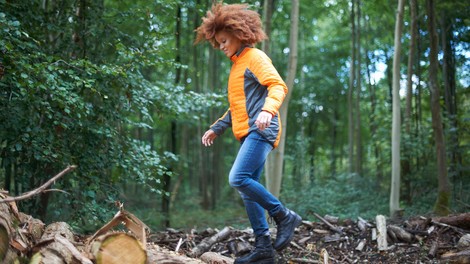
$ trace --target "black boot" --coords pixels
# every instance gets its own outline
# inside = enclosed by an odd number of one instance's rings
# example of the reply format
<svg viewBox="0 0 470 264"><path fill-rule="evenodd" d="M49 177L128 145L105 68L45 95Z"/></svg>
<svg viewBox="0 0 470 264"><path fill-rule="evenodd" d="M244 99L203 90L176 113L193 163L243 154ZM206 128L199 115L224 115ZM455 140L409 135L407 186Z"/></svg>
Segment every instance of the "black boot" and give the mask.
<svg viewBox="0 0 470 264"><path fill-rule="evenodd" d="M255 245L255 249L248 254L242 257L235 260L234 264L243 264L247 263L254 264L254 263L259 264L274 264L274 257L275 253L272 246L270 236L265 234L264 236L260 236L256 238Z"/></svg>
<svg viewBox="0 0 470 264"><path fill-rule="evenodd" d="M276 239L274 243L274 249L280 251L287 247L292 240L294 235L295 228L301 224L302 218L294 212L288 209L284 208L277 213L273 216L277 226L277 232Z"/></svg>

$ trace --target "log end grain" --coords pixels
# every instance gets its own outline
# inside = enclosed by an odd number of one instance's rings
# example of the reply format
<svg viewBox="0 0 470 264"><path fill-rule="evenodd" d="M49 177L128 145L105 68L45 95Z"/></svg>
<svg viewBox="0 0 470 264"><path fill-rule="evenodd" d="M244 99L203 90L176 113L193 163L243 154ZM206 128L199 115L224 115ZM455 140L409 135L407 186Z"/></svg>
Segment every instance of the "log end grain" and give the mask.
<svg viewBox="0 0 470 264"><path fill-rule="evenodd" d="M140 242L134 237L128 234L124 233L112 233L100 238L93 242L92 249L92 253L95 257L97 264L108 264L129 263L142 264L146 263L147 259L147 255Z"/></svg>

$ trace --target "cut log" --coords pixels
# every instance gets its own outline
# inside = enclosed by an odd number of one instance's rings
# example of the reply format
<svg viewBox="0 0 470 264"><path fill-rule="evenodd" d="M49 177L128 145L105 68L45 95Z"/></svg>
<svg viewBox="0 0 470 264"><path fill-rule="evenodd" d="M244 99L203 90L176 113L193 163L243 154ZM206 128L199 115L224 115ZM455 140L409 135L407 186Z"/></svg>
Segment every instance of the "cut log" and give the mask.
<svg viewBox="0 0 470 264"><path fill-rule="evenodd" d="M0 263L13 263L18 257L18 252L14 248L10 246L10 242L12 241L15 236L15 232L13 224L19 222L10 203L0 203ZM0 193L0 198L4 200L7 196L4 193Z"/></svg>
<svg viewBox="0 0 470 264"><path fill-rule="evenodd" d="M56 222L47 226L38 244L34 247L33 252L35 252L29 264L67 264L84 263L79 259L77 259L73 254L79 251L73 246L74 240L74 236L70 226L64 222ZM55 237L60 237L69 242L70 243L64 243Z"/></svg>
<svg viewBox="0 0 470 264"><path fill-rule="evenodd" d="M433 242L428 253L428 257L430 258L434 258L436 255L437 251L439 247L439 243L437 241L433 241Z"/></svg>
<svg viewBox="0 0 470 264"><path fill-rule="evenodd" d="M147 248L147 254L149 259L147 263L152 264L204 264L203 260L197 259L193 259L169 250L163 247L156 245L149 244Z"/></svg>
<svg viewBox="0 0 470 264"><path fill-rule="evenodd" d="M200 242L200 243L197 247L193 248L190 254L193 257L198 257L209 250L213 245L214 244L221 241L225 239L231 234L232 228L228 227L225 227L225 228L213 236L209 238L207 238Z"/></svg>
<svg viewBox="0 0 470 264"><path fill-rule="evenodd" d="M0 215L0 261L3 261L6 255L9 248L10 234L9 226L6 220L2 218L2 215Z"/></svg>
<svg viewBox="0 0 470 264"><path fill-rule="evenodd" d="M144 264L147 260L147 254L139 240L129 234L121 232L111 233L99 237L94 240L91 245L91 253L94 258L96 264L118 264L123 263Z"/></svg>
<svg viewBox="0 0 470 264"><path fill-rule="evenodd" d="M388 249L387 236L386 220L384 216L382 215L377 215L376 218L377 236L378 250L381 251L386 250Z"/></svg>
<svg viewBox="0 0 470 264"><path fill-rule="evenodd" d="M31 216L20 212L19 215L20 222L28 234L30 234L33 241L35 243L39 242L44 232L45 226L45 225L41 220L34 218Z"/></svg>
<svg viewBox="0 0 470 264"><path fill-rule="evenodd" d="M366 239L362 239L359 243L355 249L357 251L362 251L363 249L366 244Z"/></svg>
<svg viewBox="0 0 470 264"><path fill-rule="evenodd" d="M398 226L394 225L389 225L388 227L388 231L392 233L395 238L401 241L403 241L409 243L414 239L414 236L402 228Z"/></svg>
<svg viewBox="0 0 470 264"><path fill-rule="evenodd" d="M464 235L460 238L458 242L457 247L460 249L470 248L470 234L466 234Z"/></svg>
<svg viewBox="0 0 470 264"><path fill-rule="evenodd" d="M457 252L449 252L442 255L440 260L444 263L451 263L466 264L470 264L470 249L466 249L468 250L465 250Z"/></svg>
<svg viewBox="0 0 470 264"><path fill-rule="evenodd" d="M205 263L216 264L233 264L234 262L235 261L231 258L226 257L214 252L207 252L203 254L202 253L201 260L204 261Z"/></svg>
<svg viewBox="0 0 470 264"><path fill-rule="evenodd" d="M433 222L443 223L449 225L460 228L470 230L470 212L468 213L464 213L456 215L449 216L443 217L437 217L432 219Z"/></svg>
<svg viewBox="0 0 470 264"><path fill-rule="evenodd" d="M358 222L357 224L359 229L364 232L367 228L368 227L372 227L372 225L367 222L367 221L360 217L358 217Z"/></svg>
<svg viewBox="0 0 470 264"><path fill-rule="evenodd" d="M122 223L138 238L139 238L144 250L146 249L147 241L147 234L149 230L150 230L148 226L135 216L129 212L125 211L122 203L116 201L119 210L112 220L110 221L96 232L89 240L88 243L93 240L97 237L102 235L109 231L112 228Z"/></svg>

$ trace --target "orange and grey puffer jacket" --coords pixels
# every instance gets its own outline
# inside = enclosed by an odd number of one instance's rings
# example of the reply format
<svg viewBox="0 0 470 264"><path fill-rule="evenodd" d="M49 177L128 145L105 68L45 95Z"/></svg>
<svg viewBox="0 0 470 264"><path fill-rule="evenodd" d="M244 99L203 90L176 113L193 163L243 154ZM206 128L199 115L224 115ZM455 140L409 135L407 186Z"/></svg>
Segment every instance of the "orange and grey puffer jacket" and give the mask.
<svg viewBox="0 0 470 264"><path fill-rule="evenodd" d="M226 113L213 124L211 128L217 135L221 135L227 128L231 126L234 135L237 140L241 140L251 132L256 131L268 140L272 144L274 148L278 145L281 133L281 122L278 111L288 91L288 88L273 65L271 59L261 50L247 46L239 50L236 54L231 57L233 64L230 72L228 84L228 94L229 108ZM270 126L261 132L255 124L256 119L261 111L267 111L273 115Z"/></svg>

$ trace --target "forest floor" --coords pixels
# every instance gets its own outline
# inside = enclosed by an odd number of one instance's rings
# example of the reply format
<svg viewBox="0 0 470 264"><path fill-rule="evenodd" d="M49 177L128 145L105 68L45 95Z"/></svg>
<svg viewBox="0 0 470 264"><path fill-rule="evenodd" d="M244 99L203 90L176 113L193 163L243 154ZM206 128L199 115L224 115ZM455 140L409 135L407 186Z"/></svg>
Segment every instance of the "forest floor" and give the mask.
<svg viewBox="0 0 470 264"><path fill-rule="evenodd" d="M387 222L388 243L386 250L379 250L375 232L376 228L375 221L367 221L363 219L338 221L334 218L329 217L325 218L319 216L319 221L305 221L297 229L293 240L288 248L277 254L277 264L290 263L388 263L468 263L469 258L444 258L459 251L468 253L470 246L466 245L463 251L461 247L457 245L461 237L470 234L470 223L464 223L464 227L458 227L439 222L434 219L421 216L395 222ZM149 249L149 253L155 255L159 264L180 263L231 263L238 256L245 254L251 250L254 242L253 236L250 229L240 230L230 228L230 234L222 239L219 239L209 247L208 251L215 252L222 256L223 261L202 262L199 257L194 257L194 248L204 240L217 236L218 230L207 229L202 231L191 230L187 232L173 229L151 233L149 240L154 249ZM324 261L327 256L328 262ZM389 226L398 227L394 229Z"/></svg>

